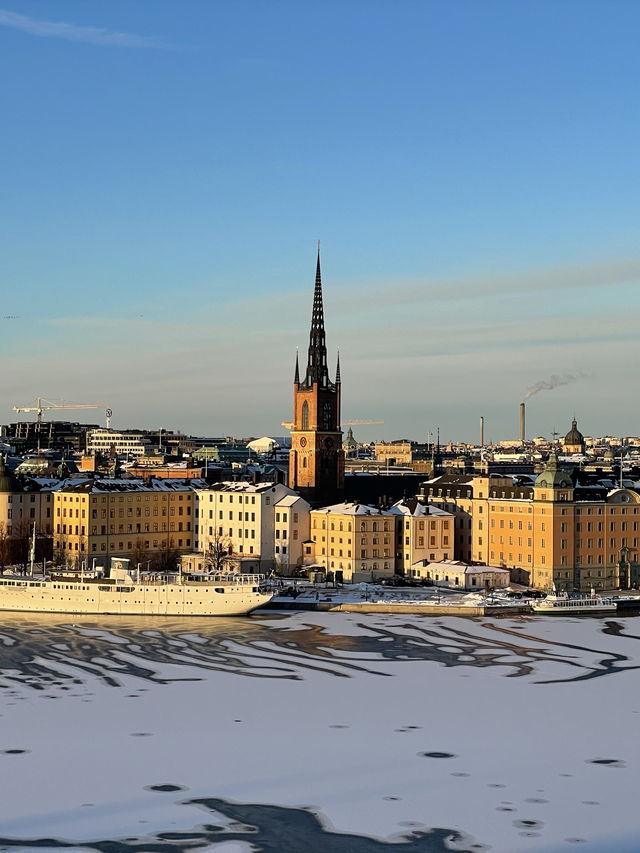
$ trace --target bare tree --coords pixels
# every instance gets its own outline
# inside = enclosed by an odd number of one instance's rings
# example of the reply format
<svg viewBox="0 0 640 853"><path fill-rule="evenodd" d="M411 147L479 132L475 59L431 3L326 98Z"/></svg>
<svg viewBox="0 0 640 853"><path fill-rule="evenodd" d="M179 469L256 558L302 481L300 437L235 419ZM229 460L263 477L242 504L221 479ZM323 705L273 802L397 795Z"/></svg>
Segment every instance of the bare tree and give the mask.
<svg viewBox="0 0 640 853"><path fill-rule="evenodd" d="M172 543L170 537L162 540L160 549L153 556L151 564L154 571L165 572L175 570L177 567L179 559L181 553L179 549L175 548Z"/></svg>
<svg viewBox="0 0 640 853"><path fill-rule="evenodd" d="M133 549L131 553L131 564L133 569L136 569L139 564L145 565L149 559L149 553L144 541L140 536L135 540Z"/></svg>
<svg viewBox="0 0 640 853"><path fill-rule="evenodd" d="M209 541L209 547L205 554L205 564L208 570L217 573L223 573L227 567L228 559L232 556L233 550L232 540L228 537L221 535L219 527L215 527L213 535Z"/></svg>
<svg viewBox="0 0 640 853"><path fill-rule="evenodd" d="M11 544L4 523L0 523L0 573L4 573L5 568L10 562L10 558Z"/></svg>

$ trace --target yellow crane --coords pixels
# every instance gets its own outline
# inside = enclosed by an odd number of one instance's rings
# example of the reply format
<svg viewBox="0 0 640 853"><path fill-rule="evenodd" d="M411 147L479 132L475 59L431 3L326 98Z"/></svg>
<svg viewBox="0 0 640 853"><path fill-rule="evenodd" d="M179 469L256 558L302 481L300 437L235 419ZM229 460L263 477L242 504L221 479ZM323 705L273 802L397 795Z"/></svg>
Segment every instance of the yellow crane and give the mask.
<svg viewBox="0 0 640 853"><path fill-rule="evenodd" d="M110 429L111 418L113 413L111 408L104 404L69 404L52 402L41 397L37 397L35 406L13 406L14 411L18 413L23 412L37 412L37 419L38 429L40 429L42 422L43 413L48 410L71 409L105 409L106 428Z"/></svg>

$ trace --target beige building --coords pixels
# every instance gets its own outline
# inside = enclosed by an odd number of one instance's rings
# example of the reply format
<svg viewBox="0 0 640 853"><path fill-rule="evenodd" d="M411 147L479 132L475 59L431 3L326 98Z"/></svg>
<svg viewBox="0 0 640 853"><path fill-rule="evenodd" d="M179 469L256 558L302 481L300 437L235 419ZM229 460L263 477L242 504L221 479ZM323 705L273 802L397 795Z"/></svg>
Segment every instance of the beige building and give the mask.
<svg viewBox="0 0 640 853"><path fill-rule="evenodd" d="M308 537L309 525L309 505L287 486L270 482L253 483L240 481L217 483L210 487L197 489L195 496L196 517L195 550L204 553L220 549L229 554L256 557L260 560L260 569L265 571L280 567L284 569L302 562L302 541Z"/></svg>
<svg viewBox="0 0 640 853"><path fill-rule="evenodd" d="M192 551L194 538L194 486L203 481L155 480L150 478L146 481L113 479L68 481L54 492L54 560L69 567L104 568L110 566L111 557L126 557L135 564L150 561L159 566L175 562L178 555Z"/></svg>
<svg viewBox="0 0 640 853"><path fill-rule="evenodd" d="M382 463L395 466L408 465L413 461L413 452L411 442L406 440L400 440L391 442L376 442L374 446L375 450L375 458Z"/></svg>
<svg viewBox="0 0 640 853"><path fill-rule="evenodd" d="M433 504L429 504L417 498L400 500L389 509L390 514L396 517L396 572L413 577L412 567L417 561L424 560L432 562L454 558L455 516Z"/></svg>
<svg viewBox="0 0 640 853"><path fill-rule="evenodd" d="M375 507L354 503L341 503L311 511L311 531L312 553L305 556L313 559L316 565L324 567L327 572L342 573L342 580L347 583L367 582L394 575L396 543L395 538L395 517Z"/></svg>
<svg viewBox="0 0 640 853"><path fill-rule="evenodd" d="M277 570L279 574L289 574L292 570L300 567L303 563L303 542L308 541L310 530L310 505L302 498L295 494L286 495L275 504L274 524L274 557Z"/></svg>

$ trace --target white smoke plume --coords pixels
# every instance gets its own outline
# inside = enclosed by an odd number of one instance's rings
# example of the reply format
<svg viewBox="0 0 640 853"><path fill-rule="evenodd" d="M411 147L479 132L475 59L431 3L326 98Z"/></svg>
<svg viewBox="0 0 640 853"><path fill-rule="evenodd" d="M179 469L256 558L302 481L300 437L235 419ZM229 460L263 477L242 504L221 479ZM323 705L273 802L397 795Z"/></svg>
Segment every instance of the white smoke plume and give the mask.
<svg viewBox="0 0 640 853"><path fill-rule="evenodd" d="M554 390L555 388L575 382L582 378L585 378L585 374L580 373L576 374L567 374L555 375L550 376L549 379L540 381L527 389L523 401L527 401L531 397L541 391L550 390Z"/></svg>

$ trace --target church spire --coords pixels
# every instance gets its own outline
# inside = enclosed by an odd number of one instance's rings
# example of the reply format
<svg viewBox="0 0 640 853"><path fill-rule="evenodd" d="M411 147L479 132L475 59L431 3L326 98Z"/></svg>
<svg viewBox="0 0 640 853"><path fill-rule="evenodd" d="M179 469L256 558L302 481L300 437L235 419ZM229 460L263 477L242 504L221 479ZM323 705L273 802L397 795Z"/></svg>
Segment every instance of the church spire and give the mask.
<svg viewBox="0 0 640 853"><path fill-rule="evenodd" d="M300 381L299 368L299 363L298 350L296 347L295 373L294 378L294 383L299 385Z"/></svg>
<svg viewBox="0 0 640 853"><path fill-rule="evenodd" d="M340 354L338 349L337 357L336 378L336 384L340 384L341 382L340 360Z"/></svg>
<svg viewBox="0 0 640 853"><path fill-rule="evenodd" d="M325 334L320 259L320 246L318 240L318 248L315 285L307 369L306 371L305 384L310 388L315 381L322 387L328 387L329 383Z"/></svg>

